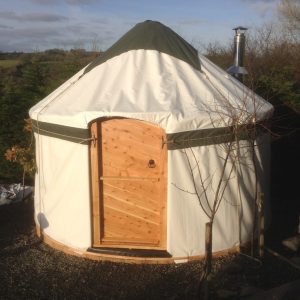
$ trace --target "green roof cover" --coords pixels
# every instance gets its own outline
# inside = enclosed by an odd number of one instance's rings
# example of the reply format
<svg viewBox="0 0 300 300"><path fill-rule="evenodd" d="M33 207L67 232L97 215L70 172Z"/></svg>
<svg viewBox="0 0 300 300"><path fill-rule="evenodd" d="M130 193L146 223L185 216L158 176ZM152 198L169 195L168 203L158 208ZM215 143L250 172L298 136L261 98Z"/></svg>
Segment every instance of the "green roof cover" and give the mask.
<svg viewBox="0 0 300 300"><path fill-rule="evenodd" d="M188 63L198 70L201 70L200 63L197 50L176 33L168 27L159 22L147 20L147 21L140 23L136 25L122 37L112 46L86 67L84 73L87 73L95 67L116 56L128 51L141 49L152 50L156 50L170 55Z"/></svg>

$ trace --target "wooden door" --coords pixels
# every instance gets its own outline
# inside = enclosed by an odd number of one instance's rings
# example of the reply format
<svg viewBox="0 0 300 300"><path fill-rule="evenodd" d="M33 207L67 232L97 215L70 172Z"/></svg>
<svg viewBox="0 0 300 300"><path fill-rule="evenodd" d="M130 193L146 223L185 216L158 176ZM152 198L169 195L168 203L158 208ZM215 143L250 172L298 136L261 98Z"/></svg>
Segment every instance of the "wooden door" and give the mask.
<svg viewBox="0 0 300 300"><path fill-rule="evenodd" d="M114 118L93 123L91 127L91 134L97 139L91 145L91 159L93 202L93 245L97 247L114 247L156 249L166 249L166 194L167 154L164 130L152 124L132 119Z"/></svg>

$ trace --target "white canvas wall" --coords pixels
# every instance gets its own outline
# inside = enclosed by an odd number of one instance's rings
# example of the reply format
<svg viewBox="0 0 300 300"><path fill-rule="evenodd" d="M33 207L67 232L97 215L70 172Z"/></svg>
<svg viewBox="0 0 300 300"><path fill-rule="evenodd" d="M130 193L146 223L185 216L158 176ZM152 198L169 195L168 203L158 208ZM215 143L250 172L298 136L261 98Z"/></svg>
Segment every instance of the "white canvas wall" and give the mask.
<svg viewBox="0 0 300 300"><path fill-rule="evenodd" d="M91 233L90 182L88 146L74 143L50 137L36 135L38 173L36 177L35 206L36 223L42 227L47 235L59 242L71 247L85 249L92 246ZM209 221L200 206L197 197L188 192L194 192L193 184L187 159L182 150L168 151L168 160L167 251L175 257L182 257L204 254L204 241L205 223ZM240 142L242 154L241 167L234 171L231 176L222 203L216 216L213 230L213 251L223 250L239 245L241 235L241 242L245 242L250 240L252 228L252 212L254 193L254 172L248 145L246 141ZM224 156L224 148L219 145L212 145L192 148L199 162L203 178L213 178L212 186L215 188L222 165L220 156ZM267 163L262 164L262 160L268 162L268 136L259 139L259 147L256 151L260 168L267 168ZM192 165L194 165L194 160L190 149L186 149ZM211 198L214 194L213 189L209 186L207 191ZM241 197L241 203L239 197L238 178L240 183ZM242 222L240 227L239 214L242 210ZM262 180L263 189L267 183L266 179ZM226 173L228 174L231 166L229 162ZM199 178L198 173L195 178L199 184ZM201 194L201 185L197 189Z"/></svg>
<svg viewBox="0 0 300 300"><path fill-rule="evenodd" d="M37 170L35 186L35 216L37 225L43 228L45 233L55 240L72 247L84 249L91 245L91 228L90 205L89 161L88 146L50 137L35 134L36 140L36 152Z"/></svg>
<svg viewBox="0 0 300 300"><path fill-rule="evenodd" d="M168 229L167 233L168 239L168 250L174 257L181 257L204 254L205 248L205 224L209 219L204 212L200 205L196 195L191 194L194 190L194 186L190 172L190 168L186 156L182 150L174 150L168 152L169 157L168 196ZM231 175L219 209L216 215L213 227L213 252L219 251L231 248L245 242L250 241L253 227L253 212L255 193L255 175L251 155L252 149L247 141L240 141L241 160L240 164L237 163ZM224 161L219 158L225 156L224 148L220 145L213 145L209 146L192 148L197 159L204 179L208 181L212 180L211 184L205 184L207 187L208 196L213 199ZM267 134L259 140L259 147L256 148L257 165L259 169L267 168L269 155L269 139ZM265 180L260 180L260 191L265 192L265 201L268 202L268 187L267 182L268 174L264 173ZM198 191L201 195L202 189L200 182L199 172L195 171L195 179L198 185ZM196 164L190 149L186 149L190 161L193 167ZM224 178L228 179L232 163L228 164Z"/></svg>

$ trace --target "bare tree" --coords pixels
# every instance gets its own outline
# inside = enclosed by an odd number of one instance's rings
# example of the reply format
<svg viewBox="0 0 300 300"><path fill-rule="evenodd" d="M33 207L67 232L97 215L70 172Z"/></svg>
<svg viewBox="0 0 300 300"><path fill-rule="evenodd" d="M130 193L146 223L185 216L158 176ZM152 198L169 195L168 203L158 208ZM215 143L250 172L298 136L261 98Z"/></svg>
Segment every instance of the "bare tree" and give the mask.
<svg viewBox="0 0 300 300"><path fill-rule="evenodd" d="M95 52L101 52L100 41L99 37L96 34L91 41L90 47L90 51Z"/></svg>
<svg viewBox="0 0 300 300"><path fill-rule="evenodd" d="M246 67L249 73L245 83L254 90L265 98L273 101L273 104L278 105L283 102L295 108L299 107L298 85L299 81L299 62L300 14L300 0L281 0L278 10L284 26L275 23L269 23L257 28L250 29L247 35L246 60ZM197 195L199 202L206 211L210 222L206 235L206 261L205 270L201 280L205 282L211 270L211 261L212 230L213 224L218 208L222 202L226 201L223 191L229 186L229 182L235 178L239 182L242 178L241 166L246 155L251 158L245 167L251 169L255 177L255 184L253 192L253 207L252 254L254 251L253 246L259 217L260 205L260 190L258 177L259 173L256 153L261 128L268 131L273 137L280 138L279 133L272 132L263 124L257 121L256 112L260 109L257 105L254 95L245 95L251 101L254 108L253 113L247 113L243 106L235 107L223 96L224 105L230 113L225 117L222 109L218 109L213 112L208 108L209 113L217 113L221 118L224 126L228 126L232 131L232 141L219 146L220 150L220 157L224 163L221 168L227 171L213 174L215 182L222 181L222 193L215 189L215 197L209 199L211 206L205 205L207 201L205 195L212 184L213 179L203 176L198 176L198 187L200 180L201 190ZM206 56L223 68L229 67L230 63L224 66L227 59L231 57L231 51L229 47L211 43L206 49ZM189 155L190 164L194 174L202 172L201 166L193 156ZM238 184L240 203L243 202L240 183ZM276 125L280 120L277 115L271 122ZM247 136L242 144L240 137L245 134ZM193 152L192 147L184 152ZM240 99L241 103L245 103L245 99ZM218 127L219 123L214 125ZM290 134L292 130L288 129Z"/></svg>
<svg viewBox="0 0 300 300"><path fill-rule="evenodd" d="M291 37L296 41L300 42L300 2L297 0L281 0L278 6L278 12L283 24L284 28L286 28Z"/></svg>
<svg viewBox="0 0 300 300"><path fill-rule="evenodd" d="M213 224L219 209L224 200L233 206L239 206L239 237L241 243L241 227L243 215L241 208L243 199L241 192L241 183L243 186L243 175L242 169L246 169L254 175L253 200L252 210L253 214L253 227L252 239L254 242L256 228L259 187L257 174L258 170L257 165L257 138L260 132L260 128L264 128L266 126L258 121L257 112L262 109L262 104L256 100L256 96L251 90L245 89L244 93L238 101L233 101L226 96L211 82L212 86L217 92L220 101L216 102L214 105L211 103L202 108L210 117L211 123L216 130L221 127L228 130L219 136L223 142L214 143L219 157L220 165L214 170L212 169L208 172L203 169L203 165L201 161L201 157L197 157L197 153L191 146L182 150L182 152L185 156L189 167L193 185L193 190L189 190L183 187L175 185L178 189L196 196L202 210L208 218L205 229L205 264L200 280L201 293L203 298L207 298L209 279L212 269ZM238 188L238 197L239 201L233 202L225 196L226 190L233 180L236 180ZM253 108L249 110L249 104Z"/></svg>

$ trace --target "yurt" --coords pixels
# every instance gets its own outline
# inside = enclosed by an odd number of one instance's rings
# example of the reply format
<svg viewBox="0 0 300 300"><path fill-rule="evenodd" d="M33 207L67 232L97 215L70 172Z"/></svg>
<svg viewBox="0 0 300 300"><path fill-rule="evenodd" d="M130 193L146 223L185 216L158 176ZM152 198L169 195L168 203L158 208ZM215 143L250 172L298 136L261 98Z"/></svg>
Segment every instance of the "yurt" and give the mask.
<svg viewBox="0 0 300 300"><path fill-rule="evenodd" d="M146 21L136 25L105 52L45 98L30 109L36 144L35 217L38 232L49 245L75 255L97 259L112 259L129 261L165 262L182 261L202 257L205 252L205 224L210 221L212 211L216 203L213 225L213 253L219 253L239 249L240 245L249 242L255 228L257 195L262 192L266 201L268 194L269 136L264 125L272 113L272 106L230 75L199 54L190 44L169 28L158 22Z"/></svg>

